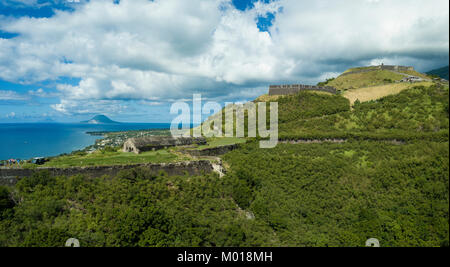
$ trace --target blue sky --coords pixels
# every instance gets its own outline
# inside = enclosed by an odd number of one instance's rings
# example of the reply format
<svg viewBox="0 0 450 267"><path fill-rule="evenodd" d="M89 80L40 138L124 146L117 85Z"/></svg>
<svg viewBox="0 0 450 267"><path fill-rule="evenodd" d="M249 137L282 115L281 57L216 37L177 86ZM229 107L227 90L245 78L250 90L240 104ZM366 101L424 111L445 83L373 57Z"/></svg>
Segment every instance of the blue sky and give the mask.
<svg viewBox="0 0 450 267"><path fill-rule="evenodd" d="M309 1L303 0L128 0L116 1L108 0L84 1L0 0L0 122L79 121L100 113L105 114L116 120L135 122L170 122L173 116L169 114L170 105L175 101L192 99L192 94L201 93L205 99L223 103L250 100L267 91L268 85L275 83L315 83L337 75L349 67L383 63L390 64L412 65L422 72L448 64L448 0L421 1L351 0L336 1L328 0Z"/></svg>

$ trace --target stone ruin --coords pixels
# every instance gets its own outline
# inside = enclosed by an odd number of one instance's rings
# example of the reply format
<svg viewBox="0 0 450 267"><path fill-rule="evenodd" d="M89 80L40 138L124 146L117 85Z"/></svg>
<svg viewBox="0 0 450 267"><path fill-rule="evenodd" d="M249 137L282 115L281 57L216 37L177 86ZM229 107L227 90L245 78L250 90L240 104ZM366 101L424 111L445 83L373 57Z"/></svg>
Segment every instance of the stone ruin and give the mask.
<svg viewBox="0 0 450 267"><path fill-rule="evenodd" d="M189 137L183 137L177 138L166 136L152 136L148 137L136 138L131 138L126 141L123 146L123 152L131 152L137 154L148 151L153 151L163 149L170 147L180 146L201 145L206 145L207 143L206 139L202 137L197 138Z"/></svg>

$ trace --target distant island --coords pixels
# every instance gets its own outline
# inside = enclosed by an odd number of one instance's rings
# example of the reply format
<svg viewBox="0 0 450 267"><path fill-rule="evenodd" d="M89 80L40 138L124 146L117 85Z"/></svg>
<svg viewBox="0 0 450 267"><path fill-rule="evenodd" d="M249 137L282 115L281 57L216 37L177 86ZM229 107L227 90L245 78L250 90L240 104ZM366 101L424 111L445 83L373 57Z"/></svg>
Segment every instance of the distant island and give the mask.
<svg viewBox="0 0 450 267"><path fill-rule="evenodd" d="M87 121L83 121L80 123L93 124L120 124L120 122L117 122L112 120L106 116L104 115L98 115Z"/></svg>

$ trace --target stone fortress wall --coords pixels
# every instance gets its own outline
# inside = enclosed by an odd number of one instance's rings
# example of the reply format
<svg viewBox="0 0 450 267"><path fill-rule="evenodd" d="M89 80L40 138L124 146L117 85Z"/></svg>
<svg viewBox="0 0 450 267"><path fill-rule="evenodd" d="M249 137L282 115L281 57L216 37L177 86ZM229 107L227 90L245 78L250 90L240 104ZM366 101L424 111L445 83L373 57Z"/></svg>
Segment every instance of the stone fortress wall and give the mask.
<svg viewBox="0 0 450 267"><path fill-rule="evenodd" d="M100 177L104 175L114 177L121 171L136 168L142 168L147 170L154 175L159 175L160 172L164 172L169 176L200 175L212 172L213 168L210 162L206 160L174 163L146 164L123 165L107 166L86 167L54 168L42 167L34 169L12 168L6 168L4 167L0 168L0 185L6 185L11 186L16 184L21 178L32 176L34 172L47 171L53 176L63 176L70 177L76 175L84 175L93 178Z"/></svg>
<svg viewBox="0 0 450 267"><path fill-rule="evenodd" d="M379 66L381 70L388 70L401 72L402 71L413 71L415 70L414 67L410 66L406 66L390 65L381 65Z"/></svg>
<svg viewBox="0 0 450 267"><path fill-rule="evenodd" d="M289 95L296 94L302 91L319 91L326 92L334 94L338 94L336 88L328 86L316 86L310 85L294 84L292 85L271 85L269 88L269 94L270 96L279 95Z"/></svg>

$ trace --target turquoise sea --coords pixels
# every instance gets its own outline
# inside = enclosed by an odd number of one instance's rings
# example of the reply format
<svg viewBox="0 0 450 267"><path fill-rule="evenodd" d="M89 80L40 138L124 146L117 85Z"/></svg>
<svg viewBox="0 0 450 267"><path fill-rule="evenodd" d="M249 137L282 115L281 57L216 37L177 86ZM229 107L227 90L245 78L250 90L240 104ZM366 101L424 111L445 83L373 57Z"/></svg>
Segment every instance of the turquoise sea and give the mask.
<svg viewBox="0 0 450 267"><path fill-rule="evenodd" d="M101 136L93 136L86 134L86 132L99 131L120 131L133 130L156 129L170 129L170 124L159 123L153 124L132 123L110 124L97 125L89 124L48 123L16 123L14 124L0 124L0 160L13 159L29 159L35 157L48 157L70 152L84 148L95 143L95 140L101 138Z"/></svg>

